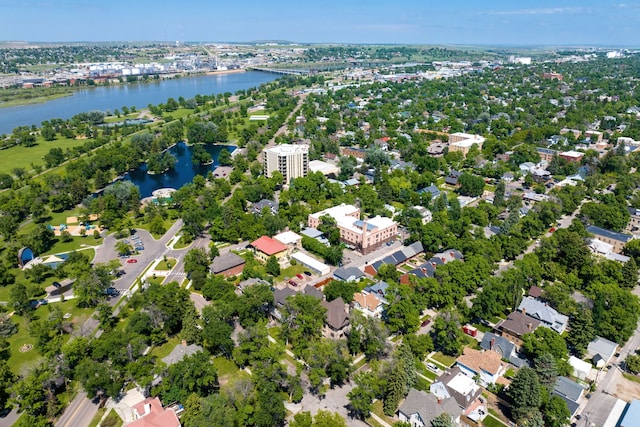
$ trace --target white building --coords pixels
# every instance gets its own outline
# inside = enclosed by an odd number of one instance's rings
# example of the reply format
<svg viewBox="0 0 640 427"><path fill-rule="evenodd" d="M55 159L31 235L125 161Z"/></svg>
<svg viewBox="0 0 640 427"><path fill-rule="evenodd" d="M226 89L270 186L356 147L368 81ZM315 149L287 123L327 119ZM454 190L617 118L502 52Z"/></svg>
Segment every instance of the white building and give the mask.
<svg viewBox="0 0 640 427"><path fill-rule="evenodd" d="M306 176L309 170L308 159L308 145L299 145L283 144L264 150L264 175L271 178L273 172L278 171L283 175L285 184L289 184L292 179Z"/></svg>
<svg viewBox="0 0 640 427"><path fill-rule="evenodd" d="M479 150L482 150L483 143L485 142L485 138L481 136L459 132L458 133L449 134L449 151L454 152L458 151L462 152L465 156L473 145L477 145Z"/></svg>

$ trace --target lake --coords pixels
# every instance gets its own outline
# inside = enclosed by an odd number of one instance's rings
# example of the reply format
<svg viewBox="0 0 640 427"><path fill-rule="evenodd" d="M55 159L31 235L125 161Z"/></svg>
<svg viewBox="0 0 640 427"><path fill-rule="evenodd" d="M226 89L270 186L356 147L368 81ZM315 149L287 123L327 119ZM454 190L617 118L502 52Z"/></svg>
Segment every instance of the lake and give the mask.
<svg viewBox="0 0 640 427"><path fill-rule="evenodd" d="M191 182L196 175L206 176L209 171L213 171L219 164L217 160L221 150L226 149L232 152L237 148L234 146L212 145L211 144L203 145L206 151L210 153L214 163L207 165L193 165L191 161L192 157L192 149L183 142L181 142L169 149L169 152L176 157L177 161L175 167L165 173L151 175L147 173L147 166L144 164L124 176L124 179L129 180L135 184L140 188L140 196L143 198L151 196L154 190L167 187L178 189L186 184Z"/></svg>
<svg viewBox="0 0 640 427"><path fill-rule="evenodd" d="M156 105L163 103L169 98L177 99L181 96L186 99L192 98L198 94L205 95L218 94L227 92L234 93L240 90L249 89L274 80L279 76L275 74L251 71L252 72L209 75L203 75L165 80L152 81L147 83L140 83L82 88L70 96L56 99L42 103L0 108L0 134L10 134L14 128L22 125L29 126L33 125L40 126L43 121L55 118L68 119L79 113L93 110L108 111L112 112L125 106L130 107L134 106L138 109L147 108L148 104Z"/></svg>

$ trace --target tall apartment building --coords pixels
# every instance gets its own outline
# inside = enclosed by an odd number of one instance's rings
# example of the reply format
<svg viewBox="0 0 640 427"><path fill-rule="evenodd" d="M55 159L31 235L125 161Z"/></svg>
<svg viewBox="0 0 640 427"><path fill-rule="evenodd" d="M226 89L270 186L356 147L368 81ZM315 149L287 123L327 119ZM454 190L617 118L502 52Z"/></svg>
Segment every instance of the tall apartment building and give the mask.
<svg viewBox="0 0 640 427"><path fill-rule="evenodd" d="M299 145L283 144L264 150L264 176L271 177L274 171L278 171L283 175L285 184L289 184L292 179L295 178L306 176L308 172L308 145Z"/></svg>

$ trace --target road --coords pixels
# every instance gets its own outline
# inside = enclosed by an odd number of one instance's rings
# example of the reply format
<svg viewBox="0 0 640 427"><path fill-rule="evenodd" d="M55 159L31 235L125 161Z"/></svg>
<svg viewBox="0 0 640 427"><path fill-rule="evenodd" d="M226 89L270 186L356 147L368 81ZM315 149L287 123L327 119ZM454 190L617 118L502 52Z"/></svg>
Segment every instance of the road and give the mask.
<svg viewBox="0 0 640 427"><path fill-rule="evenodd" d="M55 422L55 427L81 427L88 426L96 414L99 408L97 404L88 399L85 392L80 392L72 401L56 424Z"/></svg>

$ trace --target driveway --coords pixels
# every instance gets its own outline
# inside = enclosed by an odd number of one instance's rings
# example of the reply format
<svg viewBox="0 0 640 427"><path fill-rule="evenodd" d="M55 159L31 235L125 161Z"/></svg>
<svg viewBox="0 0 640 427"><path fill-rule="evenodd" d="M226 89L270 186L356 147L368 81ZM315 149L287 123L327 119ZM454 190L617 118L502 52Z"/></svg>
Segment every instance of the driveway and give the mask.
<svg viewBox="0 0 640 427"><path fill-rule="evenodd" d="M346 406L349 401L347 394L351 391L354 386L348 383L340 387L336 387L327 391L324 398L320 399L316 396L306 393L298 406L301 411L309 411L312 415L317 413L319 410L323 410L338 413L347 421L347 425L355 427L366 427L369 425L357 419L350 418Z"/></svg>

